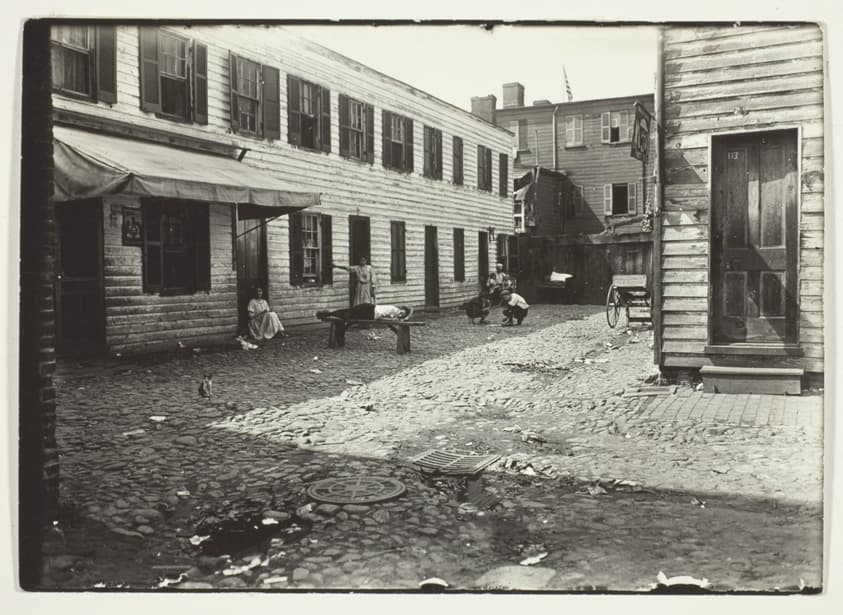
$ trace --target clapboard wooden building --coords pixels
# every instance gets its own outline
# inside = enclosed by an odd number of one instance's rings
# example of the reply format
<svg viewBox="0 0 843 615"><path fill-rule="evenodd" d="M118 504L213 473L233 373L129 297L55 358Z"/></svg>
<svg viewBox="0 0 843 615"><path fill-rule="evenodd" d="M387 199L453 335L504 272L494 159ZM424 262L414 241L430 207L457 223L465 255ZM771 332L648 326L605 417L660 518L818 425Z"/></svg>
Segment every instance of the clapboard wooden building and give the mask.
<svg viewBox="0 0 843 615"><path fill-rule="evenodd" d="M824 373L824 84L822 31L815 25L769 25L729 26L663 28L660 99L663 128L663 203L656 219L658 266L656 359L665 371L700 370L707 390L798 393L804 376Z"/></svg>
<svg viewBox="0 0 843 615"><path fill-rule="evenodd" d="M510 133L433 96L296 35L293 28L244 26L106 25L58 22L53 27L55 197L60 239L56 289L60 348L66 351L131 352L205 343L233 337L244 324L246 302L260 285L287 326L314 322L314 310L346 307L350 300L348 274L331 268L332 261L346 265L368 256L377 273L376 301L432 309L455 305L474 294L494 255L494 230L512 226Z"/></svg>
<svg viewBox="0 0 843 615"><path fill-rule="evenodd" d="M540 290L551 271L567 272L575 276L568 282L566 300L581 303L604 303L613 274L634 273L652 274L650 220L654 189L654 166L652 157L644 164L630 155L636 102L652 114L654 107L654 95L649 93L600 99L554 103L547 100L536 100L530 105L525 104L525 90L521 83L505 83L503 87L502 106L498 109L495 95L471 98L474 113L509 130L513 135L514 171L518 180L513 206L513 226L521 253L519 287L536 301L548 299Z"/></svg>

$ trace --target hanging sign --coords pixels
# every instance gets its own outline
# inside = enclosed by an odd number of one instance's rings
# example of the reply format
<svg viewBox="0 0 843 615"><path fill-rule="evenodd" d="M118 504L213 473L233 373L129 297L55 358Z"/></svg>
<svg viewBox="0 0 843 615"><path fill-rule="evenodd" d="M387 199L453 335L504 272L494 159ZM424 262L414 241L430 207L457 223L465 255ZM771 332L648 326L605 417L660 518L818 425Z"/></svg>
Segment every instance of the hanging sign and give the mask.
<svg viewBox="0 0 843 615"><path fill-rule="evenodd" d="M650 144L650 128L652 117L648 111L643 106L636 102L635 105L635 119L633 127L632 143L631 148L631 156L643 162L647 162Z"/></svg>

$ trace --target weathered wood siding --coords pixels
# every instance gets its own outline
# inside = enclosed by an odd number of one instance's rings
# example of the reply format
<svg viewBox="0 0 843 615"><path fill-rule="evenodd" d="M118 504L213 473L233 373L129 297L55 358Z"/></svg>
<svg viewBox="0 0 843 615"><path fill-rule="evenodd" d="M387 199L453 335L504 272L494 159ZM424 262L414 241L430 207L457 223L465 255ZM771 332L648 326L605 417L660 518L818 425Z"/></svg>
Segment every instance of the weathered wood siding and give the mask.
<svg viewBox="0 0 843 615"><path fill-rule="evenodd" d="M232 251L230 206L226 204L210 204L209 209L211 264L211 290L198 292L191 295L162 296L143 292L141 246L123 246L121 228L123 206L140 207L140 199L135 197L117 196L103 199L104 280L106 320L106 344L109 352L129 353L164 348L173 349L178 340L188 345L233 337L237 324L236 272L232 267Z"/></svg>
<svg viewBox="0 0 843 615"><path fill-rule="evenodd" d="M166 27L208 45L208 125L168 121L140 110L139 91L138 31L134 26L117 27L117 103L106 105L54 95L54 107L149 127L250 149L242 162L267 169L288 183L322 195L322 204L313 211L333 216L333 260L348 264L348 215L370 216L372 263L379 275L378 301L424 305L424 225L436 225L439 230L440 305L446 307L455 305L476 292L478 283L477 232L490 226L500 229L511 228L511 193L498 196L498 153L508 154L508 178L513 178L510 133L412 87L297 36L290 28L239 27L235 26ZM231 133L229 111L229 51L280 70L281 139L272 141ZM334 284L313 288L295 288L290 286L288 220L285 216L268 225L269 298L286 324L312 323L314 310L348 306L348 278L340 269L334 272ZM331 118L331 153L315 152L289 145L287 137L287 73L330 88ZM339 93L375 105L375 153L373 166L339 156ZM408 175L385 169L381 161L381 113L383 109L406 115L414 121L414 171ZM426 124L443 131L443 180L423 178L423 128ZM407 281L390 283L390 219L406 222ZM212 296L219 297L213 309L224 310L222 295L236 305L234 273L224 275L215 259ZM492 149L492 192L477 190L477 144ZM453 281L453 230L465 228L465 282ZM453 186L452 135L463 138L464 184ZM109 321L107 335L127 345L144 343L142 336L132 337L130 329L115 329L120 321ZM153 306L195 301L195 297L169 298L142 295L138 289L137 305ZM235 314L213 313L232 335L236 324ZM228 239L213 256L223 258L230 270L230 224ZM116 308L121 291L107 289L108 309ZM211 221L221 229L230 220L220 211ZM140 267L127 256L120 263L127 267ZM490 244L489 262L494 262L494 243ZM107 276L106 285L117 282Z"/></svg>
<svg viewBox="0 0 843 615"><path fill-rule="evenodd" d="M668 367L698 367L712 362L702 351L708 339L709 291L709 227L711 198L709 165L711 134L720 133L799 127L801 142L801 197L799 205L799 257L800 298L799 338L805 357L781 362L815 372L823 371L824 122L823 57L822 33L818 26L792 26L722 27L665 27L664 66L664 201L661 215L662 337L663 364Z"/></svg>
<svg viewBox="0 0 843 615"><path fill-rule="evenodd" d="M503 109L497 110L496 123L506 129L519 119L526 120L529 137L529 150L520 152L517 161L518 167L527 169L536 164L535 148L536 132L538 133L539 164L553 169L553 108L558 107L556 115L556 170L564 173L572 183L583 187L584 206L583 215L564 219L565 234L600 233L604 228L631 216L604 216L603 185L607 183L641 183L646 175L646 193L651 203L654 188L652 155L644 171L641 162L630 156L630 142L609 144L601 142L601 113L608 111L630 111L630 122L634 119L634 104L637 100L652 114L654 109L652 93L634 96L565 103L559 105ZM583 145L566 147L565 117L575 115L583 115ZM638 198L637 216L643 213L645 200ZM651 148L655 148L655 133L652 133ZM538 234L550 234L539 229Z"/></svg>

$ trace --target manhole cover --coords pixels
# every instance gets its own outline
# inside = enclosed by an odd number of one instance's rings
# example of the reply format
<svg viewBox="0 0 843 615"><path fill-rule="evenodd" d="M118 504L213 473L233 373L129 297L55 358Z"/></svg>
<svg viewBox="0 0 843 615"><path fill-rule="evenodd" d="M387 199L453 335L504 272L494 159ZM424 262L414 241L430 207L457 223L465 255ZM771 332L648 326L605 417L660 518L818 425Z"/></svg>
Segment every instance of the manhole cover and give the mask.
<svg viewBox="0 0 843 615"><path fill-rule="evenodd" d="M410 459L411 462L428 471L437 471L447 474L458 474L469 475L477 473L501 457L497 455L483 455L466 454L430 449Z"/></svg>
<svg viewBox="0 0 843 615"><path fill-rule="evenodd" d="M403 483L387 477L365 476L366 477L332 478L319 481L310 486L307 491L308 495L318 501L336 504L359 504L379 502L399 496L406 490Z"/></svg>

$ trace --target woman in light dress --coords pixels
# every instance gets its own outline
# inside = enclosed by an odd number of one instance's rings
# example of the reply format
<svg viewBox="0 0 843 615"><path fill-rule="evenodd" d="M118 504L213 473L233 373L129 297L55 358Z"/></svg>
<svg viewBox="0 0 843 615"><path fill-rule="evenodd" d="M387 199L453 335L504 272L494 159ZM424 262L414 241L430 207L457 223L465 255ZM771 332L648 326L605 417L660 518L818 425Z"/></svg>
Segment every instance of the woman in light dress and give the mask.
<svg viewBox="0 0 843 615"><path fill-rule="evenodd" d="M256 293L257 297L253 299L248 303L249 329L250 334L255 340L266 339L271 339L277 335L286 336L284 328L279 318L275 312L271 311L269 304L263 297L263 289L257 286Z"/></svg>
<svg viewBox="0 0 843 615"><path fill-rule="evenodd" d="M358 265L352 265L347 267L342 265L332 264L333 267L345 270L349 272L355 282L352 300L352 306L364 304L375 304L375 298L376 276L373 268L369 265L366 257L361 257Z"/></svg>

